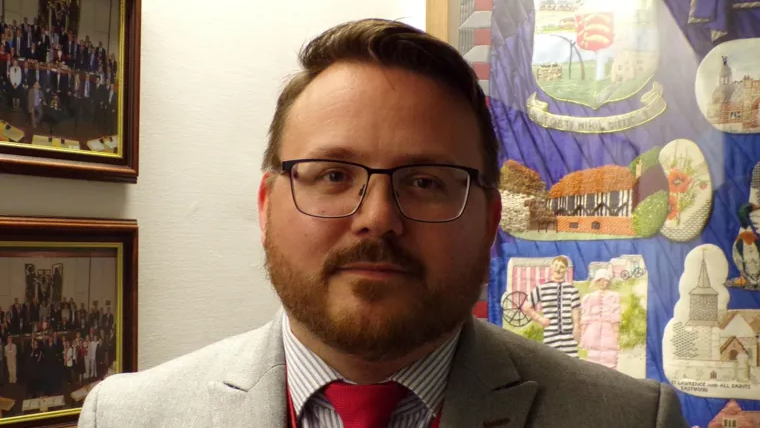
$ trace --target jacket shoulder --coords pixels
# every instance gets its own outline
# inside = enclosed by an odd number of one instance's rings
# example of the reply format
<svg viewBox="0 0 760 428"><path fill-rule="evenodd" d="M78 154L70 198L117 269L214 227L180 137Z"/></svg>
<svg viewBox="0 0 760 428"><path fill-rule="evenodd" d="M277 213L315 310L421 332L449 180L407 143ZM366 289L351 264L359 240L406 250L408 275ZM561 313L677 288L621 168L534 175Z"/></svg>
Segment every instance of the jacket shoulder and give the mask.
<svg viewBox="0 0 760 428"><path fill-rule="evenodd" d="M165 426L166 421L174 419L182 422L178 426L193 427L192 419L197 412L210 382L222 380L230 364L244 355L249 356L252 348L265 347L271 327L271 323L257 329L226 338L148 369L132 373L122 373L109 376L99 383L86 397L77 427L88 428L118 426L149 427Z"/></svg>
<svg viewBox="0 0 760 428"><path fill-rule="evenodd" d="M659 427L676 428L687 427L682 419L680 404L673 388L651 379L638 379L601 365L569 356L541 343L520 336L492 324L482 323L485 327L480 329L481 338L491 343L493 348L511 360L523 381L535 381L539 386L539 393L536 399L536 421L555 423L562 421L566 427L606 426L627 427ZM663 420L669 421L666 425L657 424ZM568 418L568 411L574 416ZM535 426L545 426L539 423Z"/></svg>

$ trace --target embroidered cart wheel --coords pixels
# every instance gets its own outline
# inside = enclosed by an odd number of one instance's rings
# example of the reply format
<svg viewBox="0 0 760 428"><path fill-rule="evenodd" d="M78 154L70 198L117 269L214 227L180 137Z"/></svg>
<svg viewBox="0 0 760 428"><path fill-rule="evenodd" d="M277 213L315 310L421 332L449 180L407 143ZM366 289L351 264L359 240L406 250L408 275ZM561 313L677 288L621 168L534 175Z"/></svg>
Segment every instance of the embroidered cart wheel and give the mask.
<svg viewBox="0 0 760 428"><path fill-rule="evenodd" d="M623 280L627 280L631 278L631 273L627 270L623 270L621 273L621 277Z"/></svg>
<svg viewBox="0 0 760 428"><path fill-rule="evenodd" d="M502 299L503 322L504 322L514 327L522 327L530 323L531 319L523 312L521 308L528 298L527 294L519 291L514 291L505 295Z"/></svg>
<svg viewBox="0 0 760 428"><path fill-rule="evenodd" d="M638 267L634 269L633 276L637 278L638 278L644 275L646 270L640 267Z"/></svg>

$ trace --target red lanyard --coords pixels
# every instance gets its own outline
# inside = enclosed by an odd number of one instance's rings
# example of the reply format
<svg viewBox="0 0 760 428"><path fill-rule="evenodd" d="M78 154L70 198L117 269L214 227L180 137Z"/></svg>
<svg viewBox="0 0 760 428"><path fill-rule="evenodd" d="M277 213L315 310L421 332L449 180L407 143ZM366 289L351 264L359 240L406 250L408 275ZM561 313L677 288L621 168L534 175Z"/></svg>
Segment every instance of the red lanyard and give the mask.
<svg viewBox="0 0 760 428"><path fill-rule="evenodd" d="M289 389L289 386L286 380L286 388L288 404L290 425L291 428L298 428L298 421L295 415L294 407ZM442 412L440 411L432 423L430 428L439 428L441 417ZM287 368L285 372L287 373ZM286 378L287 380L287 374Z"/></svg>

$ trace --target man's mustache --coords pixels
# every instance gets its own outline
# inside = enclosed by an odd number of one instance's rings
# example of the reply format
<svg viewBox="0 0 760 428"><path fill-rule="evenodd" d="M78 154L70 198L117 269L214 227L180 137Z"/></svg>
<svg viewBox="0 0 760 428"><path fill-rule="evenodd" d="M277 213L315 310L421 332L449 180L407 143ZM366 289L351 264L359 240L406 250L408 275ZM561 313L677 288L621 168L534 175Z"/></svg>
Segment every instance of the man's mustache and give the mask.
<svg viewBox="0 0 760 428"><path fill-rule="evenodd" d="M409 274L420 279L424 276L425 272L424 266L422 262L400 246L395 241L387 240L364 240L353 246L332 252L328 255L324 265L324 273L328 276L334 273L343 266L353 263L367 262L368 263L385 263L394 264Z"/></svg>

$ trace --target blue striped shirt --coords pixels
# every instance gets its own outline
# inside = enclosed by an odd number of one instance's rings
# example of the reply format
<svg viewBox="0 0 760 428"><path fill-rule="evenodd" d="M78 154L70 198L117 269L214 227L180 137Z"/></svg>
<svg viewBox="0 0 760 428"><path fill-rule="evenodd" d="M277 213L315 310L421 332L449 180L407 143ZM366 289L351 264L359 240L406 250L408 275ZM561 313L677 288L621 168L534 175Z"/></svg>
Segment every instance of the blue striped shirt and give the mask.
<svg viewBox="0 0 760 428"><path fill-rule="evenodd" d="M321 390L326 385L337 380L348 381L299 341L291 331L287 315L283 315L283 335L284 347L287 364L288 384L296 416L302 428L344 428L340 418ZM436 350L424 358L402 369L387 379L391 381L396 381L411 391L398 405L391 417L389 428L427 428L442 407L446 383L457 342L461 332L460 330Z"/></svg>

